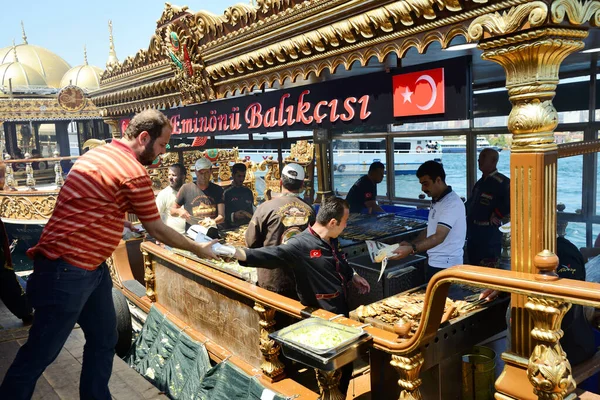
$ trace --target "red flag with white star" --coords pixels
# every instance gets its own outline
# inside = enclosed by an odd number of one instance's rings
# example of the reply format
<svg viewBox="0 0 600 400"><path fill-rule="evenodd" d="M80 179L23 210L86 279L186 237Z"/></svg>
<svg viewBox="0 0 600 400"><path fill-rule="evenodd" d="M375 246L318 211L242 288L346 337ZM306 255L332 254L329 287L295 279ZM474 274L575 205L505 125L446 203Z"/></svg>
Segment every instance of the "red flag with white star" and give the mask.
<svg viewBox="0 0 600 400"><path fill-rule="evenodd" d="M444 78L444 68L437 68L428 70L396 75L393 78L393 104L395 117L401 117L421 115L440 114L445 113Z"/></svg>

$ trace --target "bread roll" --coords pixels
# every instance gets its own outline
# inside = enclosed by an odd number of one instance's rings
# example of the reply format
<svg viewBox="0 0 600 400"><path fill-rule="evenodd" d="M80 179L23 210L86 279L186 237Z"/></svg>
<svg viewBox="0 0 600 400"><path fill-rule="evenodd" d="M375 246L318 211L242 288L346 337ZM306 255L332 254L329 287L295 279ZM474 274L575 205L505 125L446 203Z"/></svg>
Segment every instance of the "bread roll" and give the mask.
<svg viewBox="0 0 600 400"><path fill-rule="evenodd" d="M375 256L375 262L379 263L383 261L385 257L389 257L392 255L393 251L397 249L399 247L398 243L393 245L387 246L379 250L377 254Z"/></svg>

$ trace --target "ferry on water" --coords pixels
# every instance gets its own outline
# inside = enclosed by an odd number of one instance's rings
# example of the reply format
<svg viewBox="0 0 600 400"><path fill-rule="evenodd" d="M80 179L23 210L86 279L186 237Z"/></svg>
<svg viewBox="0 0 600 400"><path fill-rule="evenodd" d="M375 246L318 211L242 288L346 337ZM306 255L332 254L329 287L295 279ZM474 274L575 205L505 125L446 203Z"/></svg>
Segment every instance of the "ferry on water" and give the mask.
<svg viewBox="0 0 600 400"><path fill-rule="evenodd" d="M466 153L466 138L459 138L461 139L449 140L444 140L441 144L441 152L446 153ZM498 151L502 151L502 148L498 146L492 146L486 138L479 136L477 139L477 151L479 152L486 148L490 148Z"/></svg>

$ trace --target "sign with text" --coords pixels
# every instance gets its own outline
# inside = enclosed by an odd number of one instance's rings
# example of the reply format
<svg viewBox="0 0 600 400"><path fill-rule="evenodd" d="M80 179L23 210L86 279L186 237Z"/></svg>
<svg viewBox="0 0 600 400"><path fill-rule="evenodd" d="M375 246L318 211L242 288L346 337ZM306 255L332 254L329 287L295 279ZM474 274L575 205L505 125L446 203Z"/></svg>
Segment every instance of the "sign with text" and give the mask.
<svg viewBox="0 0 600 400"><path fill-rule="evenodd" d="M432 64L356 76L303 86L227 99L167 110L165 114L171 119L174 135L197 136L213 136L225 134L322 129L345 131L360 126L379 126L396 123L435 120L449 120L466 119L468 115L468 96L470 92L470 81L469 76L470 58L461 57Z"/></svg>

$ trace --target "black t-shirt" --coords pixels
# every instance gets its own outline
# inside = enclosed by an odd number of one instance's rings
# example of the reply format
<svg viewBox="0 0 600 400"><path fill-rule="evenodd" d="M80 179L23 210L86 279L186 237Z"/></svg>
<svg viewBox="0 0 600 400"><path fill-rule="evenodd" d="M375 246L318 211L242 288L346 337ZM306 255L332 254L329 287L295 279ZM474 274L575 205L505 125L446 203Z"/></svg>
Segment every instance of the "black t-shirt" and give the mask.
<svg viewBox="0 0 600 400"><path fill-rule="evenodd" d="M563 319L561 327L564 332L564 335L560 342L563 349L567 354L571 365L576 365L590 358L594 355L596 350L593 329L584 315L583 306L579 305L573 305ZM557 274L562 278L585 281L586 277L585 265L583 257L576 246L563 237L557 238L557 255L559 259L559 265L557 269Z"/></svg>
<svg viewBox="0 0 600 400"><path fill-rule="evenodd" d="M365 175L358 179L350 190L346 197L346 200L349 204L351 213L360 213L365 206L365 202L377 199L377 185L371 181L367 175Z"/></svg>
<svg viewBox="0 0 600 400"><path fill-rule="evenodd" d="M182 186L177 194L176 203L184 208L193 218L190 224L194 224L208 217L213 219L218 216L218 204L224 204L223 189L210 181L208 186L205 190L201 190L195 183L187 183ZM189 221L186 225L186 229L189 228Z"/></svg>
<svg viewBox="0 0 600 400"><path fill-rule="evenodd" d="M229 226L237 226L250 222L250 217L246 220L233 220L232 214L240 210L246 211L251 214L253 214L253 207L254 197L252 191L248 188L244 186L236 187L238 186L231 186L224 191L225 213L225 218Z"/></svg>

